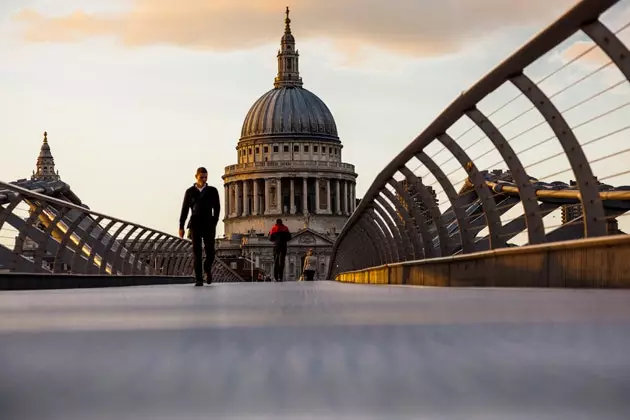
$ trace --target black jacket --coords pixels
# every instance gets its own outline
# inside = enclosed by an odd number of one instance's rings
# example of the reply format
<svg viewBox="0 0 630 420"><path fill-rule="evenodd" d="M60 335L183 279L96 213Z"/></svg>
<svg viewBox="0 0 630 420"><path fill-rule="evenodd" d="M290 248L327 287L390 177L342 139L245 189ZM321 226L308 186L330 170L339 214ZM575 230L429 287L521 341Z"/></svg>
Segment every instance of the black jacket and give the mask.
<svg viewBox="0 0 630 420"><path fill-rule="evenodd" d="M187 189L184 196L179 223L179 228L183 229L190 209L192 210L190 220L188 227L192 229L215 227L219 221L220 207L219 195L216 188L208 185L200 192L194 184L193 186Z"/></svg>
<svg viewBox="0 0 630 420"><path fill-rule="evenodd" d="M275 224L270 231L269 239L274 243L274 250L278 251L282 250L286 251L287 247L287 243L291 240L292 236L287 226L283 224L279 225Z"/></svg>

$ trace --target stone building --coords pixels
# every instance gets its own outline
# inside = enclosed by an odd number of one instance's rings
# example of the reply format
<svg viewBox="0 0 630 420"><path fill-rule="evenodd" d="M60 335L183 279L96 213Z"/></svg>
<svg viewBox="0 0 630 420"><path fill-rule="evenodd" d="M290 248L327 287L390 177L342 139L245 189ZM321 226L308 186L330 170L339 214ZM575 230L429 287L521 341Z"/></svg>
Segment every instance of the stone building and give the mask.
<svg viewBox="0 0 630 420"><path fill-rule="evenodd" d="M56 181L60 180L59 172L55 170L55 164L48 141L48 133L44 131L44 137L36 163L36 168L32 174L31 180Z"/></svg>
<svg viewBox="0 0 630 420"><path fill-rule="evenodd" d="M217 254L228 261L243 257L256 262L265 273L272 273L272 246L267 235L277 218L281 218L295 236L290 243L286 265L285 280L295 279L301 273L301 260L310 246L319 258L319 276L324 276L327 269L333 241L356 206L356 173L353 165L342 162L342 145L332 113L321 99L304 87L299 71L299 54L291 31L289 11L287 7L284 33L277 56L278 72L272 89L255 101L245 118L237 148L237 163L226 167L224 175L224 215L225 237L217 241Z"/></svg>
<svg viewBox="0 0 630 420"><path fill-rule="evenodd" d="M581 204L575 203L577 204L569 204L561 206L561 220L562 224L567 224L583 217L583 208ZM617 217L607 217L606 222L606 230L608 235L611 235L626 234L619 229ZM569 180L569 187L573 188L577 188L577 182L573 180ZM599 186L603 184L597 180L597 177L595 179Z"/></svg>

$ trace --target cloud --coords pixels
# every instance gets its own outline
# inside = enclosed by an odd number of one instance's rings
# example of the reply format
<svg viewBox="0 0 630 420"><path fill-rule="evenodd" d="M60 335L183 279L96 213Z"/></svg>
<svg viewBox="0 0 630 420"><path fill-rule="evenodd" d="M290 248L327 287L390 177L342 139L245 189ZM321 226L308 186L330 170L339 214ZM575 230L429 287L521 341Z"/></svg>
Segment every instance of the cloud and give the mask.
<svg viewBox="0 0 630 420"><path fill-rule="evenodd" d="M594 43L590 41L576 41L560 53L561 61L568 62L577 59L580 63L592 66L600 66L610 62L610 58L598 47L596 47Z"/></svg>
<svg viewBox="0 0 630 420"><path fill-rule="evenodd" d="M559 58L561 62L565 63L575 59L580 64L590 67L598 67L607 64L612 60L593 42L589 40L587 41L575 41L556 55L556 59ZM606 26L627 46L630 44L630 31L628 26L630 19L630 5L627 5L622 8L618 6L624 6L619 3L615 9L614 5L607 13L600 17L600 21Z"/></svg>
<svg viewBox="0 0 630 420"><path fill-rule="evenodd" d="M575 41L567 47L557 52L551 60L552 62L564 64L571 63L568 68L573 67L575 70L570 77L580 79L584 78L589 79L593 79L600 85L606 87L613 85L617 86L621 80L625 80L624 76L614 64L609 56L592 41ZM618 33L617 35L622 42L627 45L630 38L630 31ZM611 92L621 95L627 95L626 89L616 89Z"/></svg>
<svg viewBox="0 0 630 420"><path fill-rule="evenodd" d="M514 2L503 0L443 0L439 2L432 0L400 0L393 3L387 0L294 0L290 4L292 11L293 31L298 41L317 38L332 39L338 49L355 49L359 46L369 46L417 56L434 56L453 53L485 36L506 27L528 25L544 26L573 4L576 0L530 0L526 2ZM187 48L223 51L252 48L264 44L278 41L283 28L283 12L287 0L130 0L130 7L126 12L115 14L92 14L79 10L67 15L48 16L32 9L25 9L13 16L14 20L22 25L24 39L33 42L74 42L93 37L114 37L127 46L145 46L159 44L169 44Z"/></svg>

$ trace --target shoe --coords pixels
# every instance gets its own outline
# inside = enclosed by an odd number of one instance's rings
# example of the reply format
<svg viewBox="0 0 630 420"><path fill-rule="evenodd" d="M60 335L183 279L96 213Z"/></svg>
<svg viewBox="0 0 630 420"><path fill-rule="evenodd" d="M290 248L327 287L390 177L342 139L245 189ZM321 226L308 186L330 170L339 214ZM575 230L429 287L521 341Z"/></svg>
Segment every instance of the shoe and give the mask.
<svg viewBox="0 0 630 420"><path fill-rule="evenodd" d="M208 285L212 284L213 278L212 280L212 275L210 274L206 274L206 282Z"/></svg>
<svg viewBox="0 0 630 420"><path fill-rule="evenodd" d="M203 286L203 282L195 282L195 287L198 287Z"/></svg>

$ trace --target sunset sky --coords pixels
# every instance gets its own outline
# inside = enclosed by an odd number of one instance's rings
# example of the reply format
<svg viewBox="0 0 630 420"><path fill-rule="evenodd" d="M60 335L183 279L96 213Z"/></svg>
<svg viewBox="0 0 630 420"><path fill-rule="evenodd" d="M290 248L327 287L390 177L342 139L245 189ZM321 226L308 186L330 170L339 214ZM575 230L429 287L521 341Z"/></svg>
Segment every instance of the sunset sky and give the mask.
<svg viewBox="0 0 630 420"><path fill-rule="evenodd" d="M244 117L255 100L272 87L287 0L1 0L0 5L0 150L0 180L7 182L30 176L46 130L60 176L93 209L175 234L183 191L193 182L194 169L202 164L209 169L209 182L218 187L223 200L221 176L225 166L236 163L236 146ZM291 0L292 29L300 52L300 70L306 87L324 100L334 115L343 145L343 161L355 164L358 173L357 198L363 194L379 171L458 95L573 4L575 0L532 0L525 2L501 0L344 0ZM577 41L564 49L567 55L576 54L584 46Z"/></svg>

